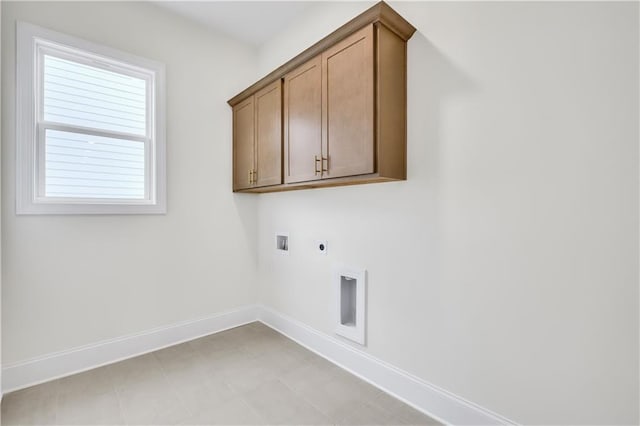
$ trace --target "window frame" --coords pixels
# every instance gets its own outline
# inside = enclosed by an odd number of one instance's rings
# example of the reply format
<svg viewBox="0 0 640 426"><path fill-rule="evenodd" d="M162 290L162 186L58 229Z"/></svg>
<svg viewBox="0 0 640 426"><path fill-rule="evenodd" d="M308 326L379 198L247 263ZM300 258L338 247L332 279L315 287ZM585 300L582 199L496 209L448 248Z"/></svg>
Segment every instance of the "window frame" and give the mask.
<svg viewBox="0 0 640 426"><path fill-rule="evenodd" d="M166 214L166 158L165 135L165 71L164 64L27 23L17 21L16 106L16 214ZM45 134L47 129L99 136L118 137L145 142L145 199L50 197L44 196ZM142 136L131 133L97 129L89 127L44 121L43 94L44 55L60 58L97 68L145 79L147 83L146 135Z"/></svg>

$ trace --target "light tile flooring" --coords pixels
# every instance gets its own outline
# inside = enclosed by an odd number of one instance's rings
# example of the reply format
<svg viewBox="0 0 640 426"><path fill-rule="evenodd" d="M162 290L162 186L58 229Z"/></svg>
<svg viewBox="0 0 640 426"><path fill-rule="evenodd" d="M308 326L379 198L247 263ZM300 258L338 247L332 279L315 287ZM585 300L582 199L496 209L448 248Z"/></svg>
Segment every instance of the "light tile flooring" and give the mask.
<svg viewBox="0 0 640 426"><path fill-rule="evenodd" d="M357 378L260 323L253 323L97 369L8 394L2 401L2 424L114 425L255 424L329 424L352 425L405 424L437 424L433 420Z"/></svg>

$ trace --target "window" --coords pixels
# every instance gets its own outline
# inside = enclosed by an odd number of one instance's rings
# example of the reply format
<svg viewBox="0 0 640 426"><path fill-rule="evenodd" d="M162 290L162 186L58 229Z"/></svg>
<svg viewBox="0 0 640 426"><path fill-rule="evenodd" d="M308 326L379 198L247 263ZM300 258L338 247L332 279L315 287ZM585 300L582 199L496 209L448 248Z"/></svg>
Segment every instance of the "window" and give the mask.
<svg viewBox="0 0 640 426"><path fill-rule="evenodd" d="M17 139L16 208L18 214L93 214L166 213L164 124L164 68L162 64L24 23L17 23Z"/></svg>

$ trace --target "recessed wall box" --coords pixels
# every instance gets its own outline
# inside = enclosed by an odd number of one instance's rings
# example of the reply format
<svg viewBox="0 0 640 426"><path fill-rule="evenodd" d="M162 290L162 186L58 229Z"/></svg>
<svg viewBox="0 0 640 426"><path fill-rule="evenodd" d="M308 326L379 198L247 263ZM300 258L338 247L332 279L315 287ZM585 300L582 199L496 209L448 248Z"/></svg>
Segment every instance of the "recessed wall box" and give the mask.
<svg viewBox="0 0 640 426"><path fill-rule="evenodd" d="M363 345L365 344L366 322L366 270L346 267L336 267L334 274L335 313L335 321L336 325L335 330L336 334Z"/></svg>
<svg viewBox="0 0 640 426"><path fill-rule="evenodd" d="M289 250L289 237L288 233L284 233L278 232L275 236L276 249L279 253L288 254Z"/></svg>

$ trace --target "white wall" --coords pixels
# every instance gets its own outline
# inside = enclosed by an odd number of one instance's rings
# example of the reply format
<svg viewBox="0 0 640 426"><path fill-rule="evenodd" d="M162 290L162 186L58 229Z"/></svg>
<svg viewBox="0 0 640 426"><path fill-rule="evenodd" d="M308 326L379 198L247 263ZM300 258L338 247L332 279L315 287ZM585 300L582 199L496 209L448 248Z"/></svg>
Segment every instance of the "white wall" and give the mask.
<svg viewBox="0 0 640 426"><path fill-rule="evenodd" d="M419 29L409 44L408 182L259 195L231 195L231 114L225 100L368 7L368 3L320 3L258 52L258 74L254 73L256 52L148 3L40 2L2 2L2 351L5 365L57 351L254 303L257 293L265 304L331 335L329 267L338 261L363 266L369 270L369 353L450 391L522 423L638 423L638 3L391 3ZM169 214L160 216L15 216L14 142L15 19L24 20L167 63ZM274 256L274 231L290 231L291 256ZM329 253L325 258L314 254L312 244L316 238L329 239Z"/></svg>
<svg viewBox="0 0 640 426"><path fill-rule="evenodd" d="M638 3L428 3L411 2L391 4L419 30L408 44L408 180L403 182L259 195L259 269L261 298L266 305L332 335L330 267L337 261L365 267L369 272L367 352L454 393L519 422L530 424L591 424L638 423ZM368 7L369 3L331 3L317 7L260 50L260 75L265 74ZM291 256L276 256L273 241L275 231L289 231ZM328 256L314 254L313 240L328 239Z"/></svg>
<svg viewBox="0 0 640 426"><path fill-rule="evenodd" d="M234 196L231 192L231 111L225 101L250 83L255 63L255 50L213 33L148 2L10 2L2 1L2 225L3 281L2 296L3 360L5 365L53 352L207 315L255 302L256 256L254 244L256 229L256 197ZM15 121L15 22L19 19L166 63L167 76L168 215L155 216L15 216Z"/></svg>
<svg viewBox="0 0 640 426"><path fill-rule="evenodd" d="M0 245L0 366L1 368L2 362L2 301L2 273L1 250L1 243ZM1 62L1 50L2 19L2 9L0 6L0 82L1 80ZM2 203L0 198L0 242L1 240L1 215L2 217L1 209ZM2 369L0 368L0 388L1 390L2 376ZM0 192L1 194L1 164L0 160ZM0 142L1 140L2 128L0 119ZM1 101L0 103L0 117L1 115ZM0 100L1 98L1 91L0 89ZM0 158L1 160L1 150L0 152ZM2 398L0 395L0 400Z"/></svg>

